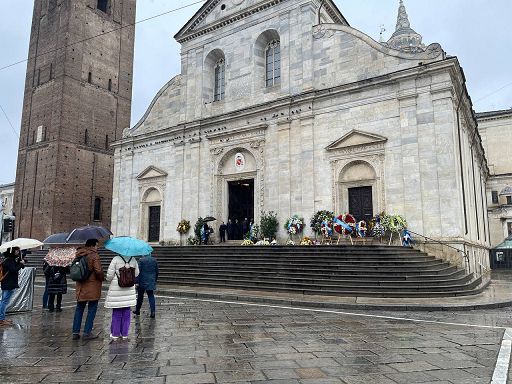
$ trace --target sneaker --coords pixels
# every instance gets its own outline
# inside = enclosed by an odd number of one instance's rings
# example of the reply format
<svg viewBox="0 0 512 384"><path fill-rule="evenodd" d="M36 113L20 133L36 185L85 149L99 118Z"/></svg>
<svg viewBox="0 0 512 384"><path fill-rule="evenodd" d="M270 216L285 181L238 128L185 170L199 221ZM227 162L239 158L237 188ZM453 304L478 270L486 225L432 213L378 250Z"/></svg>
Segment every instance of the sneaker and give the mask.
<svg viewBox="0 0 512 384"><path fill-rule="evenodd" d="M49 307L48 312L54 312L54 308L50 308Z"/></svg>
<svg viewBox="0 0 512 384"><path fill-rule="evenodd" d="M155 317L155 312L153 312L150 314L150 318L154 319Z"/></svg>
<svg viewBox="0 0 512 384"><path fill-rule="evenodd" d="M72 340L76 340L80 339L80 334L73 334L72 336Z"/></svg>
<svg viewBox="0 0 512 384"><path fill-rule="evenodd" d="M129 338L129 336L122 336L120 337L124 340L128 340Z"/></svg>
<svg viewBox="0 0 512 384"><path fill-rule="evenodd" d="M133 314L137 316L140 316L140 312L138 311L132 311Z"/></svg>
<svg viewBox="0 0 512 384"><path fill-rule="evenodd" d="M115 336L111 334L110 333L110 338L114 340L122 339L121 338L121 336Z"/></svg>
<svg viewBox="0 0 512 384"><path fill-rule="evenodd" d="M57 312L62 312L62 309L61 308L57 308L56 311Z"/></svg>
<svg viewBox="0 0 512 384"><path fill-rule="evenodd" d="M88 334L84 334L82 338L84 340L93 340L98 338L98 335L95 335L91 333L86 333Z"/></svg>

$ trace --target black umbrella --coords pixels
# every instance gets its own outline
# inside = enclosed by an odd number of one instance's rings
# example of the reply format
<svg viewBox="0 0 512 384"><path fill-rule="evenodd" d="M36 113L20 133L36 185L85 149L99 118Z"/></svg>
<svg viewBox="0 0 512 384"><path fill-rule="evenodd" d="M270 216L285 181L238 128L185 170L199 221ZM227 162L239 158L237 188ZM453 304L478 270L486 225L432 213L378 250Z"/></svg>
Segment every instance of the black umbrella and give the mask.
<svg viewBox="0 0 512 384"><path fill-rule="evenodd" d="M82 240L74 240L67 242L66 241L66 240L69 235L69 233L59 233L48 236L43 242L46 245L55 245L76 244L82 244L85 242Z"/></svg>
<svg viewBox="0 0 512 384"><path fill-rule="evenodd" d="M73 229L70 233L66 239L67 243L74 241L85 241L91 239L100 239L112 236L112 232L105 228L100 226L88 226L90 225L82 227Z"/></svg>
<svg viewBox="0 0 512 384"><path fill-rule="evenodd" d="M204 217L203 222L217 221L216 220L216 218L209 216L205 218Z"/></svg>

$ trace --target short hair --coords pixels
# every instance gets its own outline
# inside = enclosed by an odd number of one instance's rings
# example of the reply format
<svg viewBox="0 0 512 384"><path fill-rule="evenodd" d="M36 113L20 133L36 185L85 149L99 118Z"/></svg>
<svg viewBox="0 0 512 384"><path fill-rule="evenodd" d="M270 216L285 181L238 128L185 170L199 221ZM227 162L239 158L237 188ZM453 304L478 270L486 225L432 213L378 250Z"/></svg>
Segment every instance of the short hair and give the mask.
<svg viewBox="0 0 512 384"><path fill-rule="evenodd" d="M99 241L96 239L88 239L85 244L86 247L92 247L97 245Z"/></svg>

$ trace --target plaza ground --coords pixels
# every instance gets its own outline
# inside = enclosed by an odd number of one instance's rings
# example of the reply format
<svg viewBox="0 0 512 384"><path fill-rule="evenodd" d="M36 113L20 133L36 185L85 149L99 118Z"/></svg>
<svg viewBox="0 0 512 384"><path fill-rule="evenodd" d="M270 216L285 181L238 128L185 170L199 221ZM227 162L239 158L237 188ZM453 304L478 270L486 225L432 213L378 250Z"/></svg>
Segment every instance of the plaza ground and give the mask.
<svg viewBox="0 0 512 384"><path fill-rule="evenodd" d="M469 311L404 312L315 310L286 308L264 304L235 303L183 298L158 297L157 319L150 319L146 308L140 317L133 320L129 341L111 341L109 337L110 313L100 305L94 331L101 337L91 341L72 341L70 329L74 310L74 291L64 295L63 313L48 313L40 309L42 287L37 283L34 312L10 316L16 326L0 330L0 383L62 382L137 383L291 383L405 384L418 383L489 383L494 372L505 329L512 326L512 308Z"/></svg>

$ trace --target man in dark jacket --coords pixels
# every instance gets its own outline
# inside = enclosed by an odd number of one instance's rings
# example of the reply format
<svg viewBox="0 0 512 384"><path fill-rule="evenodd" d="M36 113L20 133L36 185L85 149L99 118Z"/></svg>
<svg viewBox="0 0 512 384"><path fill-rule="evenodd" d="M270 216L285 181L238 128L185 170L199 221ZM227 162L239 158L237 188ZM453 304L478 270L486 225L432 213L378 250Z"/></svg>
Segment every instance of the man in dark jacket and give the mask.
<svg viewBox="0 0 512 384"><path fill-rule="evenodd" d="M220 242L226 242L226 232L228 228L226 224L223 221L219 228L220 236Z"/></svg>
<svg viewBox="0 0 512 384"><path fill-rule="evenodd" d="M57 298L56 311L58 312L62 312L61 306L62 302L62 295L67 293L67 283L66 274L69 273L69 268L60 266L51 266L45 263L45 268L43 269L47 282L48 301L47 304L49 312L54 312L55 308L55 298Z"/></svg>
<svg viewBox="0 0 512 384"><path fill-rule="evenodd" d="M231 219L228 219L227 228L228 241L229 240L234 240L234 224L233 224Z"/></svg>
<svg viewBox="0 0 512 384"><path fill-rule="evenodd" d="M150 255L148 255L143 257L138 261L139 265L138 285L137 292L137 298L136 309L132 312L139 317L141 307L143 302L144 294L147 293L149 303L151 312L150 317L155 319L155 303L154 292L156 289L156 284L158 277L158 265L155 259Z"/></svg>
<svg viewBox="0 0 512 384"><path fill-rule="evenodd" d="M4 272L6 274L5 278L1 281L2 296L0 304L0 326L8 326L12 324L12 321L6 320L5 316L8 305L15 288L19 288L18 282L19 270L25 267L25 262L21 256L20 249L16 247L4 253L5 259L2 264Z"/></svg>

